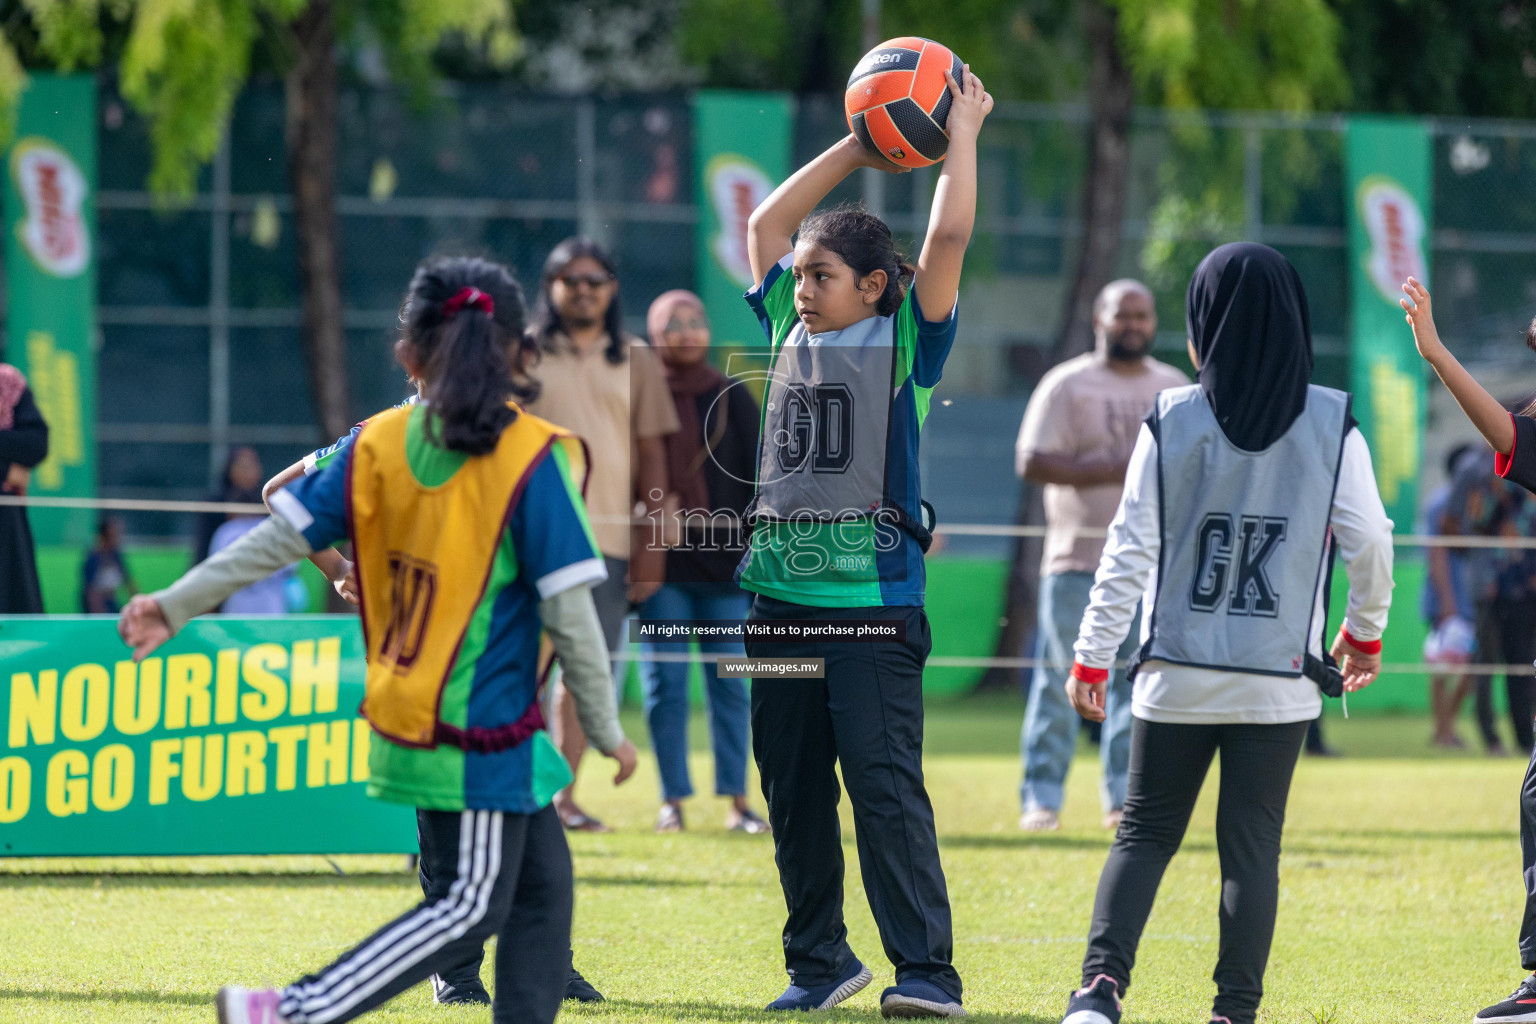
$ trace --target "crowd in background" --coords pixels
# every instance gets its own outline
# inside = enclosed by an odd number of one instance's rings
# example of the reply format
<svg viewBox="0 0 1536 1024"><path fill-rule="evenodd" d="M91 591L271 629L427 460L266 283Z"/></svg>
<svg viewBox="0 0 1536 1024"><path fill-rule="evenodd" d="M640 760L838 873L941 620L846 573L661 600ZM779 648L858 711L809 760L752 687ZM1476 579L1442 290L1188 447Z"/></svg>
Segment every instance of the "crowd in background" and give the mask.
<svg viewBox="0 0 1536 1024"><path fill-rule="evenodd" d="M1431 680L1431 704L1435 719L1433 743L1450 749L1464 746L1454 727L1466 696L1474 695L1477 725L1485 751L1493 756L1507 752L1495 716L1492 675L1465 673L1460 667L1469 664L1520 666L1522 670L1505 675L1506 701L1515 754L1530 756L1533 741L1532 716L1536 708L1536 681L1529 669L1536 652L1536 551L1520 548L1428 548L1422 612L1431 630L1425 646L1425 660L1441 669ZM1453 449L1445 463L1447 481L1427 498L1425 513L1425 532L1439 536L1531 538L1536 535L1536 502L1526 490L1496 475L1488 447L1479 443Z"/></svg>
<svg viewBox="0 0 1536 1024"><path fill-rule="evenodd" d="M623 331L617 266L601 244L573 237L556 246L545 263L528 339L538 393L529 410L580 435L592 454L585 499L610 578L593 591L607 643L614 654L625 648L626 619L740 620L746 616L749 597L733 580L746 543L742 524L755 479L760 410L752 389L726 377L710 358L709 312L691 291L666 291L648 309L644 340ZM1107 285L1095 307L1096 349L1052 370L1035 389L1021 426L1015 471L1044 489L1048 531L1040 573L1039 622L1027 651L1040 665L1020 677L1027 708L1022 733L1024 828L1055 828L1079 723L1060 692L1102 540L1083 534L1104 530L1113 514L1131 444L1157 390L1186 382L1183 373L1149 356L1157 318L1151 293L1137 281ZM1530 664L1536 653L1536 550L1438 547L1428 549L1422 612L1430 629L1424 660L1439 667L1430 684L1436 746L1462 747L1455 723L1470 695L1482 744L1489 754L1531 751L1536 679L1525 671L1504 678L1511 735L1506 745L1495 714L1493 678L1463 670L1476 663ZM1497 476L1481 444L1457 448L1446 460L1446 482L1425 501L1425 531L1442 536L1536 536L1536 499ZM657 831L684 829L683 801L694 793L688 759L691 668L683 645L640 645L643 708L662 778ZM728 827L754 833L769 830L747 803L748 697L744 680L717 676L712 655L743 653L739 644L705 642L700 670L708 703L716 794L729 799ZM30 474L47 453L47 428L19 371L0 365L0 493L26 494ZM104 516L80 566L80 611L113 614L137 588L121 548L122 523ZM41 613L42 603L26 516L20 508L0 508L0 612ZM1124 799L1128 680L1121 680L1105 726L1090 736L1102 746L1104 822L1112 828ZM220 610L229 615L281 614L308 608L309 595L291 569L236 594ZM254 448L233 449L210 501L259 505L265 471ZM249 513L198 515L193 558L198 562L234 542L261 519ZM574 769L587 745L557 674L553 687L553 736ZM561 818L570 829L606 830L577 803L573 786L556 799ZM1315 726L1308 747L1326 753Z"/></svg>

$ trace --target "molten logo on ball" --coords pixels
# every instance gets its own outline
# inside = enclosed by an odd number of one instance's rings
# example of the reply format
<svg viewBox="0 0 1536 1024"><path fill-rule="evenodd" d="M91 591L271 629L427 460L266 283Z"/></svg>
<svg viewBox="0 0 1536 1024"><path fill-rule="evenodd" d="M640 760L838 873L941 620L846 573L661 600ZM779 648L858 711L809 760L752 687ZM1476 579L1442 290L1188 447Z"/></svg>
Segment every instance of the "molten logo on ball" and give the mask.
<svg viewBox="0 0 1536 1024"><path fill-rule="evenodd" d="M14 148L11 164L13 179L25 206L25 216L17 225L17 233L26 250L44 271L58 277L74 277L83 272L89 262L90 248L82 212L87 192L86 180L78 167L65 152L46 140L34 137L21 140Z"/></svg>

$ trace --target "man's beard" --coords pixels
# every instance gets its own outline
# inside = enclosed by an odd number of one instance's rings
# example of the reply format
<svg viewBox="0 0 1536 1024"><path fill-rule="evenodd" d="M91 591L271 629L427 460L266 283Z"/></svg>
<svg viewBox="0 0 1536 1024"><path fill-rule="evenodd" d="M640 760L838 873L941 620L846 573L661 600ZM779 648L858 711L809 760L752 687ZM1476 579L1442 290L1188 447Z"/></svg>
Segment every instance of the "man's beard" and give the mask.
<svg viewBox="0 0 1536 1024"><path fill-rule="evenodd" d="M1131 362L1139 360L1149 353L1151 346L1150 338L1137 332L1126 331L1119 336L1112 336L1108 337L1107 352L1108 358L1118 361ZM1127 346L1124 340L1128 337L1136 340L1134 346Z"/></svg>
<svg viewBox="0 0 1536 1024"><path fill-rule="evenodd" d="M601 325L602 317L582 316L569 316L562 314L561 318L562 324L566 329L585 330Z"/></svg>

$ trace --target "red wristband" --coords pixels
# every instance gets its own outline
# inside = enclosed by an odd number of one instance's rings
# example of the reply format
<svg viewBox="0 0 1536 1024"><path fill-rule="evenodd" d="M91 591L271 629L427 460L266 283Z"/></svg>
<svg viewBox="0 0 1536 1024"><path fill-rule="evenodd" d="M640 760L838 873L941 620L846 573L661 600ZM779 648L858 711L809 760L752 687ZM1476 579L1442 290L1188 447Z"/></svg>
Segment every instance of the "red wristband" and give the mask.
<svg viewBox="0 0 1536 1024"><path fill-rule="evenodd" d="M1070 674L1080 681L1089 685L1097 685L1105 683L1109 676L1109 670L1088 667L1074 661Z"/></svg>
<svg viewBox="0 0 1536 1024"><path fill-rule="evenodd" d="M1511 422L1515 432L1515 440L1508 455L1494 450L1494 463L1496 475L1501 478L1507 478L1512 466L1519 435L1518 422L1511 412Z"/></svg>
<svg viewBox="0 0 1536 1024"><path fill-rule="evenodd" d="M1346 643L1365 654L1380 654L1382 649L1382 641L1379 639L1367 641L1353 637L1345 626L1342 631Z"/></svg>

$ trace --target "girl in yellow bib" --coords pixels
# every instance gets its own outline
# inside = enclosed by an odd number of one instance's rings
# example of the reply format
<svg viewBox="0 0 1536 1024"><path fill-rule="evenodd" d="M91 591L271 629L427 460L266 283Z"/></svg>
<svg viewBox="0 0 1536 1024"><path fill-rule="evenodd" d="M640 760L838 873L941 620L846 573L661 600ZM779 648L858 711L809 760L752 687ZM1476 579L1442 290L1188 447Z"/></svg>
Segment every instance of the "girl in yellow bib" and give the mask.
<svg viewBox="0 0 1536 1024"><path fill-rule="evenodd" d="M588 588L605 577L580 497L587 459L578 438L517 408L531 392L520 367L523 306L520 288L505 267L481 260L451 257L419 267L405 298L396 357L422 388L422 401L379 415L324 469L270 496L275 516L162 592L137 598L124 610L119 629L137 660L165 642L192 616L217 606L230 592L342 539L352 540L368 664L363 712L379 738L371 745L369 796L417 806L423 865L454 882L441 898L424 900L321 970L279 990L226 987L217 995L220 1024L335 1024L352 1019L466 957L492 935L499 935L493 1021L545 1024L555 1018L568 972L573 877L563 829L549 801L569 780L569 769L545 733L539 698L542 631L560 660L589 738L619 765L619 783L635 770L635 750L618 725L606 648Z"/></svg>

